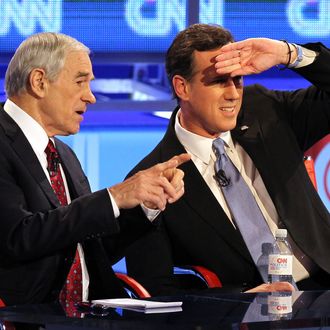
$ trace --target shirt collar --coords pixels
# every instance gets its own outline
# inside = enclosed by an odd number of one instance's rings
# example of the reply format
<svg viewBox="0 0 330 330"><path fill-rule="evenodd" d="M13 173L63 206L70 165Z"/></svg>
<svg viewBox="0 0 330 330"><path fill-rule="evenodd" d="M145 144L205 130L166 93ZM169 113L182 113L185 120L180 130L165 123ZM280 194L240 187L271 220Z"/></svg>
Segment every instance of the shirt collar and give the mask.
<svg viewBox="0 0 330 330"><path fill-rule="evenodd" d="M11 100L7 99L4 106L4 109L7 113L17 124L23 132L34 151L38 156L43 154L48 143L49 139L45 131L38 122L29 115L22 109L13 102Z"/></svg>
<svg viewBox="0 0 330 330"><path fill-rule="evenodd" d="M205 164L209 164L211 157L215 157L212 148L212 144L214 139L201 136L191 132L182 127L179 121L180 110L176 113L175 124L175 131L180 143L184 146L187 151L203 161ZM220 134L219 136L225 141L225 145L230 148L233 148L234 146L230 131L228 131Z"/></svg>

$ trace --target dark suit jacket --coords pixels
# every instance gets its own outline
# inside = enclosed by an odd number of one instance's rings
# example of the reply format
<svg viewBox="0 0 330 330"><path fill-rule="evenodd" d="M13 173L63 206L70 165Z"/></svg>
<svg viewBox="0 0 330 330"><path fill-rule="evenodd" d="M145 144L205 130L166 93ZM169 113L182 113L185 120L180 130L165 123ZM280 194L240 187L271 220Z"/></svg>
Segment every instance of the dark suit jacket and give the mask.
<svg viewBox="0 0 330 330"><path fill-rule="evenodd" d="M278 213L297 245L325 271L330 274L330 221L329 214L312 185L302 162L303 152L324 136L330 132L330 51L320 44L304 45L321 53L312 64L296 71L312 82L315 86L292 92L271 91L259 85L247 86L244 91L243 103L237 126L232 132L233 139L239 143L249 155L260 173ZM185 194L180 200L166 208L160 215L160 226L135 243L126 256L128 273L144 284L153 294L167 294L176 292L177 284L172 274L173 265L202 265L214 271L220 278L225 287L243 288L260 284L261 279L238 230L234 228L191 160L181 166L185 174ZM159 162L164 161L175 155L185 151L176 136L174 129L174 119L177 111L174 111L165 136L152 152L135 167L130 174ZM249 127L245 130L240 130L244 125Z"/></svg>
<svg viewBox="0 0 330 330"><path fill-rule="evenodd" d="M108 193L106 189L91 194L88 181L75 154L67 145L56 139L56 144L68 183L72 201L70 205L61 207L30 145L21 130L0 106L0 248L0 296L7 305L25 303L39 303L56 299L63 284L73 259L74 253L78 242L82 242L90 280L90 298L116 297L125 295L111 268L111 264L120 258L124 246L150 226L141 213L138 221L132 221L129 211L122 211L119 219L115 219ZM111 237L120 231L124 231L121 236Z"/></svg>

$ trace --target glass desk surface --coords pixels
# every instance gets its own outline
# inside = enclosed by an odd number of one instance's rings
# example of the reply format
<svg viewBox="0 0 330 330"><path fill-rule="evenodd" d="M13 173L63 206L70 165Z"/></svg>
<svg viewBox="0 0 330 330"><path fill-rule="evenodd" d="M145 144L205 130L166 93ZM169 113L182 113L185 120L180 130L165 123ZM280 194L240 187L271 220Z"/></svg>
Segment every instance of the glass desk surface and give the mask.
<svg viewBox="0 0 330 330"><path fill-rule="evenodd" d="M145 329L194 329L198 330L207 329L307 329L330 329L330 291L314 291L296 292L291 295L249 294L220 294L211 292L200 295L188 295L172 297L157 297L156 301L183 301L182 311L166 313L154 313L150 314L117 308L84 308L84 313L76 317L68 317L60 304L55 303L36 305L13 306L0 308L0 319L5 326L13 325L18 329L40 329L40 324L45 329Z"/></svg>

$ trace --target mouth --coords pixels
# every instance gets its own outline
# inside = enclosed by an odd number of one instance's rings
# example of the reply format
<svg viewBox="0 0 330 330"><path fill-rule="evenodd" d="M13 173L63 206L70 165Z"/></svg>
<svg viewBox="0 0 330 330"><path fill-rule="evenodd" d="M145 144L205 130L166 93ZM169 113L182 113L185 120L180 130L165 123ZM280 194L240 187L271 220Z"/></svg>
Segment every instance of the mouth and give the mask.
<svg viewBox="0 0 330 330"><path fill-rule="evenodd" d="M75 112L79 115L82 115L86 112L83 110L79 110Z"/></svg>
<svg viewBox="0 0 330 330"><path fill-rule="evenodd" d="M233 113L235 109L235 106L230 106L232 107L220 107L220 110L224 112L231 113Z"/></svg>

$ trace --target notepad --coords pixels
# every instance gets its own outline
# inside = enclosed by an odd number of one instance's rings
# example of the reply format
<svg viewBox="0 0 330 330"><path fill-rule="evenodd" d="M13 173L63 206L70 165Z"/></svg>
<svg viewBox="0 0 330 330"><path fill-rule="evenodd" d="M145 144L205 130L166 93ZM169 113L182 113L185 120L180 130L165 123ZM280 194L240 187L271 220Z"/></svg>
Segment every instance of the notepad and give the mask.
<svg viewBox="0 0 330 330"><path fill-rule="evenodd" d="M163 302L144 300L129 298L121 298L119 299L110 299L92 300L91 303L95 305L100 305L103 307L121 308L136 311L147 313L159 313L178 312L182 311L182 301L168 302Z"/></svg>

